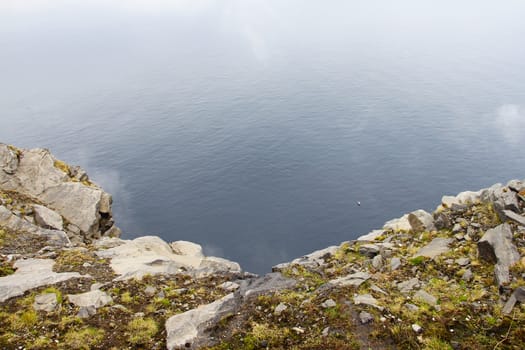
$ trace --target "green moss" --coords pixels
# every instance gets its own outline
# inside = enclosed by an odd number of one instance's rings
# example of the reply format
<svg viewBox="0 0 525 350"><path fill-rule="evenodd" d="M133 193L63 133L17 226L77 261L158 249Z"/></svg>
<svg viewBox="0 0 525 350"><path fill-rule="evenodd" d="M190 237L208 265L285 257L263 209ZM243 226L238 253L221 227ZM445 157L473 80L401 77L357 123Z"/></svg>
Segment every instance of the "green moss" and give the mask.
<svg viewBox="0 0 525 350"><path fill-rule="evenodd" d="M64 342L60 346L61 349L88 350L92 348L103 341L105 333L104 330L91 327L89 327L79 330L72 329L66 333L64 337Z"/></svg>
<svg viewBox="0 0 525 350"><path fill-rule="evenodd" d="M147 344L151 342L158 331L158 325L154 319L150 318L136 318L131 321L127 324L128 338L128 342L134 345L142 345Z"/></svg>
<svg viewBox="0 0 525 350"><path fill-rule="evenodd" d="M62 171L67 174L70 175L70 168L68 164L60 160L55 160L54 162L54 166Z"/></svg>
<svg viewBox="0 0 525 350"><path fill-rule="evenodd" d="M129 291L127 291L121 294L121 302L127 304L132 303L134 300Z"/></svg>
<svg viewBox="0 0 525 350"><path fill-rule="evenodd" d="M409 263L414 266L418 266L423 264L427 259L426 257L422 256L419 256L412 258L408 260Z"/></svg>
<svg viewBox="0 0 525 350"><path fill-rule="evenodd" d="M49 287L44 290L43 289L43 293L54 293L56 296L58 304L62 304L63 300L63 297L61 291L54 287Z"/></svg>

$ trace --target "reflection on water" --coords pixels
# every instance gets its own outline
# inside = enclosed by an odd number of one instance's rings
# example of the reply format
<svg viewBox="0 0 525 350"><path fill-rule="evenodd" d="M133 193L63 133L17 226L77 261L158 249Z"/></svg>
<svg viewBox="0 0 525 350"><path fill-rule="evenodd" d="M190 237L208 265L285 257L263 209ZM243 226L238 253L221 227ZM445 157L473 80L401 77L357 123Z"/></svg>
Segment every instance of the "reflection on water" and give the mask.
<svg viewBox="0 0 525 350"><path fill-rule="evenodd" d="M239 261L248 271L264 272L273 264L349 239L381 226L384 221L417 208L434 209L442 196L524 176L525 89L524 3L510 0L503 5L488 1L333 1L329 3L269 0L265 1L99 1L3 0L0 4L0 140L24 147L47 147L66 161L83 165L99 183L114 194L116 216L127 237L157 233L167 240L185 239L201 243L207 252Z"/></svg>

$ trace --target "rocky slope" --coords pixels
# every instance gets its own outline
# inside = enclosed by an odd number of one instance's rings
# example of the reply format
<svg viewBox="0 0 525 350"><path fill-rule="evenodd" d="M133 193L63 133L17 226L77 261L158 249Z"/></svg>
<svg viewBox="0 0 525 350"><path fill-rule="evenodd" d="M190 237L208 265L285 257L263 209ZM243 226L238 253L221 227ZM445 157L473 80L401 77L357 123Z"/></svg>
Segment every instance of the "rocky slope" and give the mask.
<svg viewBox="0 0 525 350"><path fill-rule="evenodd" d="M111 197L90 180L81 168L68 166L43 149L25 150L0 144L0 349L409 349L521 349L525 343L525 280L525 182L515 181L478 191L443 197L442 202L432 214L419 210L387 222L384 226L355 240L321 250L273 268L273 272L261 277L243 271L238 264L221 258L204 256L200 245L183 241L168 243L154 235L123 241L111 215Z"/></svg>

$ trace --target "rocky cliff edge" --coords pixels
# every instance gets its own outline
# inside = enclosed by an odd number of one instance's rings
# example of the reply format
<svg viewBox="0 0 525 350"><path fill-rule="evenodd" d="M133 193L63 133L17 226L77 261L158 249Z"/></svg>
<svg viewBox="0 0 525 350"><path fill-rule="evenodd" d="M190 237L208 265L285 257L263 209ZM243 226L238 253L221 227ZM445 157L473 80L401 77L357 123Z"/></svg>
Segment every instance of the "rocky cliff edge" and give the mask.
<svg viewBox="0 0 525 350"><path fill-rule="evenodd" d="M94 184L80 167L69 166L44 149L26 150L0 144L0 348L7 349L441 349L521 349L525 341L525 306L525 181L515 180L475 192L470 191L444 197L433 214L419 209L386 223L383 227L354 240L320 250L273 268L273 272L261 277L243 271L237 263L216 257L205 257L199 245L187 241L166 242L154 235L123 241L111 215L111 196Z"/></svg>

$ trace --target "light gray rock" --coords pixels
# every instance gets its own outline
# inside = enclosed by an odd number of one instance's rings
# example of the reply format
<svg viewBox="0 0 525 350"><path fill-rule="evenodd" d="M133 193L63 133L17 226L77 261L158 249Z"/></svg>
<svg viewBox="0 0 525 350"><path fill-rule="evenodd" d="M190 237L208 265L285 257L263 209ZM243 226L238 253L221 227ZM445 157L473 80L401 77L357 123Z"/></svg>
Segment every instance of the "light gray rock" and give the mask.
<svg viewBox="0 0 525 350"><path fill-rule="evenodd" d="M6 172L5 170L0 172L0 187L7 190L13 190L38 199L48 208L54 210L71 223L80 228L87 238L97 238L100 234L100 214L99 210L102 196L106 196L102 190L93 184L89 186L79 182L74 182L69 173L58 168L55 164L61 164L47 149L35 149L29 150L21 149L17 167L12 167L13 159L8 167L10 171ZM0 145L0 158L7 154L4 146Z"/></svg>
<svg viewBox="0 0 525 350"><path fill-rule="evenodd" d="M19 160L17 154L5 144L0 144L0 169L6 174L10 175L14 174L18 167ZM1 180L1 176L0 179Z"/></svg>
<svg viewBox="0 0 525 350"><path fill-rule="evenodd" d="M420 333L424 330L423 329L420 325L416 324L412 324L411 326L414 332L419 334Z"/></svg>
<svg viewBox="0 0 525 350"><path fill-rule="evenodd" d="M4 227L6 227L16 232L25 232L45 237L50 245L61 246L65 246L70 244L70 241L66 234L62 231L56 230L51 230L45 229L30 223L27 221L17 216L12 214L6 207L0 205L0 221Z"/></svg>
<svg viewBox="0 0 525 350"><path fill-rule="evenodd" d="M232 292L240 288L240 285L237 283L229 281L227 281L219 285L219 289L220 288L226 291Z"/></svg>
<svg viewBox="0 0 525 350"><path fill-rule="evenodd" d="M281 302L275 307L274 311L274 315L280 316L288 307L286 304Z"/></svg>
<svg viewBox="0 0 525 350"><path fill-rule="evenodd" d="M433 306L437 305L437 298L423 290L418 290L414 295L414 299L416 300L420 300L426 303L431 306Z"/></svg>
<svg viewBox="0 0 525 350"><path fill-rule="evenodd" d="M236 302L233 292L220 299L210 304L200 306L197 308L171 317L166 321L165 326L167 337L167 350L184 349L195 349L209 345L213 341L208 335L206 331L212 325L216 323L225 315L232 312L236 306Z"/></svg>
<svg viewBox="0 0 525 350"><path fill-rule="evenodd" d="M174 254L185 256L193 257L197 259L203 259L204 257L203 251L202 247L198 244L192 242L179 240L169 244L172 249Z"/></svg>
<svg viewBox="0 0 525 350"><path fill-rule="evenodd" d="M423 210L417 210L410 213L407 218L410 224L412 229L416 232L428 231L432 231L436 229L434 223L433 216L429 213Z"/></svg>
<svg viewBox="0 0 525 350"><path fill-rule="evenodd" d="M242 272L242 270L239 264L235 262L223 258L215 257L206 257L202 259L198 269L203 269L210 270L210 275L223 272L226 273L236 273L238 274Z"/></svg>
<svg viewBox="0 0 525 350"><path fill-rule="evenodd" d="M372 295L368 294L360 294L362 295L358 295L354 296L353 300L355 305L361 305L359 304L370 306L378 309L382 311L385 308L378 304L378 301Z"/></svg>
<svg viewBox="0 0 525 350"><path fill-rule="evenodd" d="M382 268L383 264L383 257L382 259L381 255L376 255L372 260L372 265L375 270L380 270Z"/></svg>
<svg viewBox="0 0 525 350"><path fill-rule="evenodd" d="M285 289L289 289L295 287L297 283L296 279L284 277L281 273L277 272L273 272L260 277L239 281L240 288L239 289L239 294L243 297L250 297L259 295L265 293L269 293L274 292Z"/></svg>
<svg viewBox="0 0 525 350"><path fill-rule="evenodd" d="M354 287L358 287L372 276L365 272L357 272L352 274L331 280L325 284L327 285L321 287L321 288L326 287L324 288L335 287L346 287L350 286Z"/></svg>
<svg viewBox="0 0 525 350"><path fill-rule="evenodd" d="M374 319L373 315L367 312L363 311L362 310L359 314L359 317L361 324L367 324L373 321Z"/></svg>
<svg viewBox="0 0 525 350"><path fill-rule="evenodd" d="M82 307L86 307L86 308L90 307L99 308L104 306L114 301L112 299L108 294L100 290L95 290L75 295L71 294L67 295L69 301L77 306Z"/></svg>
<svg viewBox="0 0 525 350"><path fill-rule="evenodd" d="M440 255L449 251L449 245L453 242L453 238L435 238L427 245L421 248L413 257L422 256L427 257L432 259L439 255Z"/></svg>
<svg viewBox="0 0 525 350"><path fill-rule="evenodd" d="M24 260L19 260L14 263L14 267L17 269L14 274L3 277L0 277L0 303L8 299L17 296L23 295L26 291L37 288L41 286L59 283L73 278L86 277L90 276L82 276L78 273L74 272L60 273L53 272L54 260L48 259L28 259Z"/></svg>
<svg viewBox="0 0 525 350"><path fill-rule="evenodd" d="M502 310L502 313L507 315L510 314L516 303L518 302L522 303L525 302L525 287L518 287L509 298L506 303Z"/></svg>
<svg viewBox="0 0 525 350"><path fill-rule="evenodd" d="M328 299L321 303L321 307L325 308L331 308L337 306L337 305L335 301L331 299Z"/></svg>
<svg viewBox="0 0 525 350"><path fill-rule="evenodd" d="M397 287L400 292L404 294L408 294L410 292L415 288L419 288L420 286L420 282L418 278L415 277L403 282L397 283Z"/></svg>
<svg viewBox="0 0 525 350"><path fill-rule="evenodd" d="M525 217L510 210L503 210L502 212L506 218L520 225L525 226Z"/></svg>
<svg viewBox="0 0 525 350"><path fill-rule="evenodd" d="M467 282L472 280L473 276L473 274L471 270L470 269L466 269L463 274L462 276L462 280L467 281Z"/></svg>
<svg viewBox="0 0 525 350"><path fill-rule="evenodd" d="M102 237L92 243L95 248L100 249L108 249L117 247L126 243L127 241L120 239L116 237ZM68 228L69 230L69 225Z"/></svg>
<svg viewBox="0 0 525 350"><path fill-rule="evenodd" d="M88 307L82 306L84 307L80 307L78 314L77 312L77 317L82 318L80 319L85 319L95 315L96 313L96 308L93 306L86 306ZM124 311L128 311L127 309Z"/></svg>
<svg viewBox="0 0 525 350"><path fill-rule="evenodd" d="M396 231L401 230L406 231L410 231L412 228L408 219L409 214L405 214L405 215L399 218L393 219L386 222L383 227L384 230L391 230Z"/></svg>
<svg viewBox="0 0 525 350"><path fill-rule="evenodd" d="M144 291L145 295L151 297L155 295L157 291L155 287L150 285L148 285L145 289Z"/></svg>
<svg viewBox="0 0 525 350"><path fill-rule="evenodd" d="M109 194L105 192L104 191L101 195L99 205L98 211L101 213L106 214L111 214L112 196Z"/></svg>
<svg viewBox="0 0 525 350"><path fill-rule="evenodd" d="M399 258L395 257L391 259L390 264L390 269L393 271L398 269L401 265L401 260Z"/></svg>
<svg viewBox="0 0 525 350"><path fill-rule="evenodd" d="M413 304L409 303L405 303L404 306L406 308L410 311L413 312L417 312L419 309L419 307Z"/></svg>
<svg viewBox="0 0 525 350"><path fill-rule="evenodd" d="M40 226L47 229L51 229L63 231L63 222L62 218L59 214L52 210L44 206L38 205L33 206L35 222Z"/></svg>
<svg viewBox="0 0 525 350"><path fill-rule="evenodd" d="M380 251L380 246L375 244L364 244L359 247L359 253L362 255L367 256L371 258L377 255Z"/></svg>
<svg viewBox="0 0 525 350"><path fill-rule="evenodd" d="M512 232L509 224L505 223L492 229L488 230L478 242L478 251L481 258L492 263L496 263L495 270L496 280L499 286L510 282L509 267L515 264L519 260L520 256L515 246L512 241Z"/></svg>
<svg viewBox="0 0 525 350"><path fill-rule="evenodd" d="M511 180L507 183L507 187L512 190L512 191L517 192L525 191L525 180Z"/></svg>
<svg viewBox="0 0 525 350"><path fill-rule="evenodd" d="M58 302L57 297L55 293L45 293L35 296L35 300L33 306L34 309L38 311L52 312L56 310L58 306Z"/></svg>
<svg viewBox="0 0 525 350"><path fill-rule="evenodd" d="M331 246L323 249L318 250L289 262L283 263L273 266L272 271L275 272L281 271L286 268L290 267L294 265L299 265L304 267L313 269L324 265L326 260L332 256L341 247L335 246Z"/></svg>
<svg viewBox="0 0 525 350"><path fill-rule="evenodd" d="M460 259L456 259L455 262L460 266L466 266L470 264L470 259L468 258L458 258Z"/></svg>
<svg viewBox="0 0 525 350"><path fill-rule="evenodd" d="M365 235L361 236L357 238L357 241L366 241L370 242L375 240L384 234L385 231L383 230L374 230L369 233Z"/></svg>

